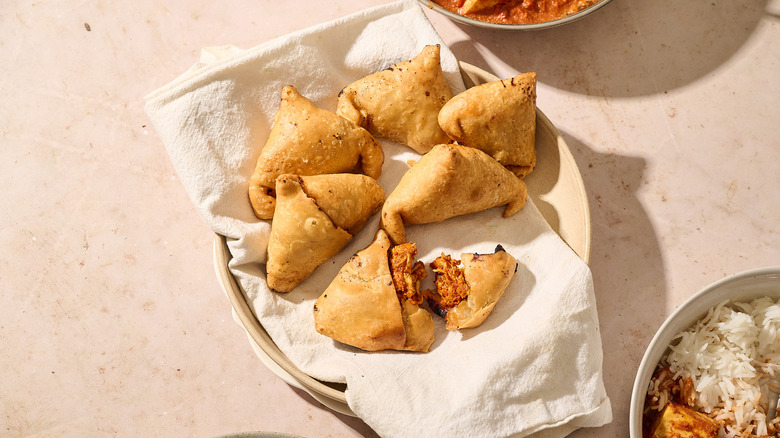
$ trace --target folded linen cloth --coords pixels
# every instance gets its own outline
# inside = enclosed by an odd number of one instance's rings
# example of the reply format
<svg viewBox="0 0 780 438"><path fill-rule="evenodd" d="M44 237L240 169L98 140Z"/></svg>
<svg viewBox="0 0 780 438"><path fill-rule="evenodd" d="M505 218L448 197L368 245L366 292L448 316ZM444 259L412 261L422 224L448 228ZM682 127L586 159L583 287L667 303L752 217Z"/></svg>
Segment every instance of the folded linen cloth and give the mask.
<svg viewBox="0 0 780 438"><path fill-rule="evenodd" d="M226 236L233 259L230 266L260 321L275 343L301 370L321 380L346 383L348 406L381 436L563 436L580 427L598 426L611 421L611 405L603 387L601 342L590 270L551 229L531 201L521 212L508 219L501 218L502 208L450 219L442 223L407 227L408 238L419 246L418 258L427 264L442 252L458 257L461 252L490 253L499 243L520 262L517 273L495 310L480 328L449 332L436 316L436 339L429 353L385 352L367 353L338 343L314 331L312 304L352 254L368 246L380 224L376 214L346 247L291 292L283 295L266 288L264 267L270 222L255 219L246 193L249 180L279 104L280 88L291 84L320 107L335 111L337 92L351 82L397 62L413 58L427 44L442 44L442 69L455 94L464 89L455 58L432 27L416 0L400 0L279 38L247 50L230 47L204 48L200 61L175 80L146 96L146 111L166 147L173 164L199 214L213 231ZM419 157L409 148L382 139L386 160L379 181L388 195L408 167L407 161Z"/></svg>

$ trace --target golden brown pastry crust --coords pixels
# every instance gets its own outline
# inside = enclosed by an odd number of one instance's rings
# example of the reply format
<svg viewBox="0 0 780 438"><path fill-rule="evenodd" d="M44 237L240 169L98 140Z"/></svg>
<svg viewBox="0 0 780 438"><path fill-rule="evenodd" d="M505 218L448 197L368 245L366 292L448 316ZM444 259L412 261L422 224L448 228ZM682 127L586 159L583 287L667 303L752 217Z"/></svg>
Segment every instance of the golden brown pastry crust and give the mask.
<svg viewBox="0 0 780 438"><path fill-rule="evenodd" d="M314 199L317 205L333 222L336 226L345 230L354 235L359 231L370 217L378 210L385 198L385 192L375 179L361 174L331 174L327 175L305 176L299 178L304 192L310 197Z"/></svg>
<svg viewBox="0 0 780 438"><path fill-rule="evenodd" d="M445 318L447 330L471 328L481 325L492 311L513 277L517 267L517 262L514 257L499 247L494 254L483 254L465 253L461 254L461 261L463 265L463 273L470 290L468 296L456 306L448 310Z"/></svg>
<svg viewBox="0 0 780 438"><path fill-rule="evenodd" d="M536 130L536 73L531 72L521 74L512 78L483 84L470 88L454 97L444 105L438 116L439 124L449 137L461 144L482 150L519 176L525 176L533 170L536 164L535 136Z"/></svg>
<svg viewBox="0 0 780 438"><path fill-rule="evenodd" d="M381 218L381 225L395 244L405 243L406 239L404 225L440 222L448 218L484 210L506 204L503 217L511 216L524 207L527 196L526 184L511 172L480 150L459 145L445 144L435 146L431 151L424 155L404 174L396 188L388 196L382 209Z"/></svg>
<svg viewBox="0 0 780 438"><path fill-rule="evenodd" d="M368 351L376 351L388 349L427 352L433 341L434 324L429 314L424 310L408 301L399 301L393 282L388 261L388 252L392 244L383 230L379 230L371 244L356 254L342 267L337 276L317 300L314 306L314 319L317 332L343 343Z"/></svg>
<svg viewBox="0 0 780 438"><path fill-rule="evenodd" d="M346 174L303 176L286 174L278 177L275 186L277 197L277 211L272 222L268 247L267 274L267 283L270 288L279 292L289 292L314 271L317 267L340 251L378 208L384 199L384 192L376 181L364 175ZM330 186L329 190L321 189Z"/></svg>
<svg viewBox="0 0 780 438"><path fill-rule="evenodd" d="M277 176L285 174L311 175L360 171L375 179L380 176L384 157L381 146L369 132L332 112L319 108L299 93L295 87L287 86L282 89L280 107L275 116L269 137L258 158L255 170L250 180L249 189L249 198L256 216L261 219L269 219L273 218L276 201L274 189Z"/></svg>
<svg viewBox="0 0 780 438"><path fill-rule="evenodd" d="M436 144L449 142L449 138L439 126L437 117L441 108L453 95L441 69L439 45L428 45L414 59L397 63L385 70L372 74L353 83L343 89L339 95L337 113L363 127L376 136L383 137L409 146L419 153L425 153Z"/></svg>
<svg viewBox="0 0 780 438"><path fill-rule="evenodd" d="M402 317L406 338L402 350L420 352L428 352L434 340L434 332L435 326L431 315L424 309L408 300L401 300Z"/></svg>

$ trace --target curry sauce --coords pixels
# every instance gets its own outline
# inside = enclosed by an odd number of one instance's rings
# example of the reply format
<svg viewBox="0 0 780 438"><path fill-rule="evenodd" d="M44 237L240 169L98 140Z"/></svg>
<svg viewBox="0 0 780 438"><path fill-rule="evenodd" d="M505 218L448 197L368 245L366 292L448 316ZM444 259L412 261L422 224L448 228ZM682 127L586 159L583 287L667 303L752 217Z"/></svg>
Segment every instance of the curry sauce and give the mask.
<svg viewBox="0 0 780 438"><path fill-rule="evenodd" d="M527 0L485 1L486 5L477 10L471 9L467 11L464 7L465 0L431 0L436 4L452 12L474 19L487 22L502 24L528 24L545 22L563 18L583 10L599 2L601 0Z"/></svg>

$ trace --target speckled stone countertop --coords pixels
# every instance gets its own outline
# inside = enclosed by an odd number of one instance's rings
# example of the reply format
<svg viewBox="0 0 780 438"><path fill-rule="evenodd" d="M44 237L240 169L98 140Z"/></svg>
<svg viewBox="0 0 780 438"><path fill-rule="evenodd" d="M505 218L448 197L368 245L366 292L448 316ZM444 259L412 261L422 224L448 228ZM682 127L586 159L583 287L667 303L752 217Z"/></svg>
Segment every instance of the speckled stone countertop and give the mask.
<svg viewBox="0 0 780 438"><path fill-rule="evenodd" d="M143 110L143 96L179 75L197 60L202 47L230 44L247 48L280 35L385 2L347 0L328 4L307 0L281 2L133 1L86 0L77 2L4 2L0 7L0 185L0 348L0 436L211 436L253 430L284 432L312 438L376 435L361 420L329 411L305 392L290 387L265 367L253 353L243 330L232 320L230 307L213 270L212 234L196 214ZM538 105L562 133L580 167L590 201L593 230L591 260L604 349L604 377L613 408L614 422L597 429L581 429L573 437L627 436L629 400L635 372L648 342L666 317L696 290L729 274L780 263L780 27L780 1L696 2L618 0L581 21L548 30L514 34L459 25L432 11L425 12L458 58L506 78L524 70L538 72Z"/></svg>

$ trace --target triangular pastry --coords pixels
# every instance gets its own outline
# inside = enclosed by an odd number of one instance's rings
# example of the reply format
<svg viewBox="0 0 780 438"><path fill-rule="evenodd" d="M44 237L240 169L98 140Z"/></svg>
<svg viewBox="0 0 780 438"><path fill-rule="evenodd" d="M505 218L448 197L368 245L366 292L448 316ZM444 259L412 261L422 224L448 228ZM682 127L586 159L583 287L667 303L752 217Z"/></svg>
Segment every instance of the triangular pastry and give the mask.
<svg viewBox="0 0 780 438"><path fill-rule="evenodd" d="M419 281L427 275L421 262L412 262L417 249L410 243L401 248L393 247L385 232L380 229L371 244L357 253L342 267L337 276L316 301L313 311L316 331L342 343L368 351L399 350L427 352L434 339L434 324L429 313L418 305L423 301L419 291Z"/></svg>
<svg viewBox="0 0 780 438"><path fill-rule="evenodd" d="M261 219L273 219L276 201L274 189L277 177L283 174L312 175L360 171L375 179L379 178L384 158L381 146L368 131L330 111L320 108L303 96L292 86L286 86L282 89L280 107L275 115L269 137L258 158L255 170L249 184L249 197L256 216Z"/></svg>
<svg viewBox="0 0 780 438"><path fill-rule="evenodd" d="M435 146L431 151L424 155L404 174L396 187L388 196L383 206L381 216L381 225L394 243L399 244L406 241L404 224L419 224L439 222L452 217L480 211L506 204L503 217L511 216L524 207L528 195L525 183L495 160L480 150L459 145L445 144Z"/></svg>
<svg viewBox="0 0 780 438"><path fill-rule="evenodd" d="M439 125L437 118L440 109L452 96L452 91L445 79L440 65L440 45L428 45L414 59L397 63L387 69L367 76L349 85L339 93L337 113L363 127L376 136L386 138L409 146L419 153L425 153L436 144L449 142L449 139Z"/></svg>
<svg viewBox="0 0 780 438"><path fill-rule="evenodd" d="M446 320L446 328L450 330L472 328L481 325L491 312L513 277L517 267L516 259L499 245L493 254L462 253L460 261L443 254L430 263L436 275L435 279L436 291L425 291L429 307ZM462 262L463 268L458 267Z"/></svg>
<svg viewBox="0 0 780 438"><path fill-rule="evenodd" d="M534 168L536 164L535 135L536 131L536 73L531 72L521 74L512 78L483 84L470 88L454 97L444 105L438 116L439 124L449 137L461 144L482 150L519 176L528 175Z"/></svg>
<svg viewBox="0 0 780 438"><path fill-rule="evenodd" d="M327 175L307 176L299 177L300 184L306 194L315 201L320 210L326 214L336 226L354 235L359 231L370 217L374 214L385 199L384 191L377 181L367 176L358 174L331 174Z"/></svg>
<svg viewBox="0 0 780 438"><path fill-rule="evenodd" d="M361 174L341 174L306 176L287 174L278 177L276 183L276 212L272 221L268 247L268 257L266 265L268 287L279 292L289 292L309 275L321 264L336 254L351 240L353 236L378 209L384 199L384 191L374 179Z"/></svg>

